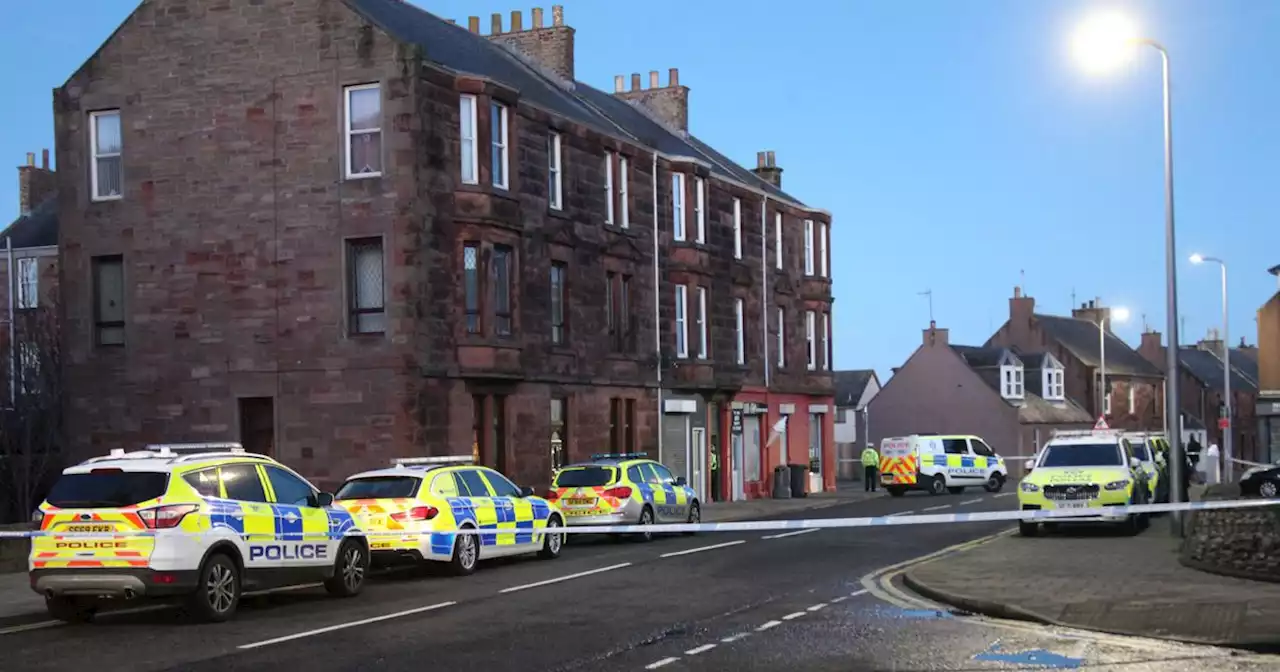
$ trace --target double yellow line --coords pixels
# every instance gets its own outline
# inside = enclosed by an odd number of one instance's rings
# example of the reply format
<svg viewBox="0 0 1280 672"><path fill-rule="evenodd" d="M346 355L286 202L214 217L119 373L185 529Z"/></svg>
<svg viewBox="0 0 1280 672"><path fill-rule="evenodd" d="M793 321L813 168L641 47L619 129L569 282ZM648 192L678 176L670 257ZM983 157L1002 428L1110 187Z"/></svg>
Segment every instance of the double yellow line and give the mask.
<svg viewBox="0 0 1280 672"><path fill-rule="evenodd" d="M1003 531L944 548L935 552L882 568L866 575L861 580L862 586L871 594L881 600L898 607L905 609L945 610L949 608L899 589L893 582L899 576L914 567L947 555L971 549L1011 534L1017 528L1010 528Z"/></svg>

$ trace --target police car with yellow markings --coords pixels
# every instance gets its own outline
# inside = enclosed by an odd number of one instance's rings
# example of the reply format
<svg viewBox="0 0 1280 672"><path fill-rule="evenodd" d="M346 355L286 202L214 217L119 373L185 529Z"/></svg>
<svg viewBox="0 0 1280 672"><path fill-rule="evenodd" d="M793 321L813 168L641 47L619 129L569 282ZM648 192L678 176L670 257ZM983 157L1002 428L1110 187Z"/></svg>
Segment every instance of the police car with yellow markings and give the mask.
<svg viewBox="0 0 1280 672"><path fill-rule="evenodd" d="M695 490L688 485L684 477L676 477L661 463L647 458L647 453L604 453L593 455L591 461L567 465L556 473L547 498L559 504L570 526L619 525L644 525L700 522L700 500ZM654 537L650 531L638 534L640 540L649 541Z"/></svg>
<svg viewBox="0 0 1280 672"><path fill-rule="evenodd" d="M41 531L33 540L29 563L31 589L45 596L48 612L58 620L88 621L105 600L182 596L188 612L204 621L225 621L235 613L243 592L321 580L332 595L353 596L363 588L369 558L365 542L349 513L332 505L332 496L319 491L298 474L268 456L245 452L238 443L153 445L137 451L117 450L66 469L32 517Z"/></svg>
<svg viewBox="0 0 1280 672"><path fill-rule="evenodd" d="M555 532L564 525L564 517L554 504L533 494L532 489L519 487L495 470L474 464L473 456L398 458L392 467L364 472L349 477L335 495L336 501L353 516L369 535L374 562L387 565L401 560L447 562L454 573L461 575L472 573L481 559L536 553L546 560L560 556L565 535ZM456 534L459 529L477 530L477 534Z"/></svg>
<svg viewBox="0 0 1280 672"><path fill-rule="evenodd" d="M1131 443L1117 430L1073 430L1056 432L1036 457L1028 461L1026 467L1029 473L1021 480L1018 490L1019 505L1022 510L1074 510L1095 514L1090 516L1056 518L1045 524L1049 530L1060 522L1116 523L1117 519L1112 517L1100 518L1096 516L1106 507L1146 504L1151 500L1150 488L1142 461L1133 454ZM1149 522L1147 514L1131 514L1118 519L1130 534L1138 534ZM1023 520L1019 522L1019 532L1025 536L1034 536L1039 533L1039 522Z"/></svg>
<svg viewBox="0 0 1280 672"><path fill-rule="evenodd" d="M908 490L925 490L934 496L945 493L960 494L968 487L982 486L989 492L1001 491L1007 479L1008 472L1004 460L979 437L971 435L911 435L903 437L889 437L882 440L879 472L882 484L892 497L903 496Z"/></svg>
<svg viewBox="0 0 1280 672"><path fill-rule="evenodd" d="M1129 440L1132 453L1142 464L1142 469L1146 474L1152 501L1156 503L1167 503L1169 499L1169 482L1166 456L1167 444L1162 433L1127 432L1123 435Z"/></svg>

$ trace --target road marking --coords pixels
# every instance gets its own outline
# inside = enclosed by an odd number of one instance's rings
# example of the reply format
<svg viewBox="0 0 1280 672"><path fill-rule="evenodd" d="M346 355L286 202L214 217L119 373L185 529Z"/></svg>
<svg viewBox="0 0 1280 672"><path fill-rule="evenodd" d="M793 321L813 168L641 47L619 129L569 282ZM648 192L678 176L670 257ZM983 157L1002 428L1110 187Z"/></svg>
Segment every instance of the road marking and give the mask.
<svg viewBox="0 0 1280 672"><path fill-rule="evenodd" d="M865 594L870 591L864 588L853 592L847 597L856 597Z"/></svg>
<svg viewBox="0 0 1280 672"><path fill-rule="evenodd" d="M820 610L826 606L826 603L818 603L807 608L807 611L811 612L815 612Z"/></svg>
<svg viewBox="0 0 1280 672"><path fill-rule="evenodd" d="M752 634L748 632L743 632L723 638L719 641L726 644L734 642L744 638Z"/></svg>
<svg viewBox="0 0 1280 672"><path fill-rule="evenodd" d="M294 634L238 646L237 649L246 650L276 644L349 628L417 614L444 608L458 604L454 601L450 601L365 619L335 625Z"/></svg>
<svg viewBox="0 0 1280 672"><path fill-rule="evenodd" d="M980 503L983 501L981 497L976 499L968 500L960 503L956 506L963 506L971 504Z"/></svg>
<svg viewBox="0 0 1280 672"><path fill-rule="evenodd" d="M949 508L953 505L949 504L941 505L931 507L927 507L921 510L923 511L933 511L945 509Z"/></svg>
<svg viewBox="0 0 1280 672"><path fill-rule="evenodd" d="M910 515L915 513L913 509L908 511L904 511L887 515L886 517L895 517L905 515Z"/></svg>
<svg viewBox="0 0 1280 672"><path fill-rule="evenodd" d="M712 649L716 648L717 644L711 643L713 644L707 644L685 651L686 655L696 655L700 653L708 651Z"/></svg>
<svg viewBox="0 0 1280 672"><path fill-rule="evenodd" d="M781 621L772 620L767 622L756 628L756 632L761 632L765 631L782 624Z"/></svg>
<svg viewBox="0 0 1280 672"><path fill-rule="evenodd" d="M537 582L510 587L499 591L500 594L504 594L541 586L549 585L565 581L619 569L633 565L629 562L609 566Z"/></svg>
<svg viewBox="0 0 1280 672"><path fill-rule="evenodd" d="M674 662L678 661L679 657L668 657L647 665L645 669L650 670L657 669Z"/></svg>
<svg viewBox="0 0 1280 672"><path fill-rule="evenodd" d="M803 616L807 613L801 610L800 612L794 612L782 617L782 620L786 621L793 620Z"/></svg>
<svg viewBox="0 0 1280 672"><path fill-rule="evenodd" d="M746 540L738 540L729 542L680 551L667 553L660 555L660 558L664 558L680 556L695 553L733 546L746 543Z"/></svg>
<svg viewBox="0 0 1280 672"><path fill-rule="evenodd" d="M1002 493L996 494L992 497L996 498L1000 498L1010 496L1014 494L1016 494L1012 492L1005 492L1007 493Z"/></svg>
<svg viewBox="0 0 1280 672"><path fill-rule="evenodd" d="M761 539L776 539L790 537L820 531L820 528L811 528L796 531L783 533L779 534L762 536Z"/></svg>
<svg viewBox="0 0 1280 672"><path fill-rule="evenodd" d="M837 604L846 600L849 596L839 596L834 598L830 601L832 604Z"/></svg>

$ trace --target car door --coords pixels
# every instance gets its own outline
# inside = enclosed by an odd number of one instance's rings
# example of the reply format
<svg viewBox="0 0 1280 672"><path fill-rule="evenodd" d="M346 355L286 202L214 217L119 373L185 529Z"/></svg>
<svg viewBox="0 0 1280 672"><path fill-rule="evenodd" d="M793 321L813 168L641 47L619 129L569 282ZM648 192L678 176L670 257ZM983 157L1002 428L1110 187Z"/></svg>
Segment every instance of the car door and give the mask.
<svg viewBox="0 0 1280 672"><path fill-rule="evenodd" d="M656 491L660 489L664 493L665 503L658 506L658 517L664 522L686 522L688 515L688 505L689 499L686 495L684 487L675 485L675 478L668 468L661 464L655 462L650 464L654 480L652 482Z"/></svg>
<svg viewBox="0 0 1280 672"><path fill-rule="evenodd" d="M239 508L242 536L247 547L247 554L244 560L246 572L282 567L284 550L278 542L275 518L261 472L256 463L226 463L219 466L219 476L223 498Z"/></svg>
<svg viewBox="0 0 1280 672"><path fill-rule="evenodd" d="M499 545L495 531L498 525L498 515L491 491L486 480L478 468L463 468L454 472L456 486L460 497L465 499L470 509L480 533L480 549L482 556L492 557L510 552Z"/></svg>
<svg viewBox="0 0 1280 672"><path fill-rule="evenodd" d="M494 502L499 521L498 528L518 530L515 534L498 534L498 542L499 546L512 545L518 547L519 551L528 551L534 545L535 508L530 500L521 495L520 488L502 474L490 469L481 470L494 494ZM545 526L547 512L543 506L541 521Z"/></svg>
<svg viewBox="0 0 1280 672"><path fill-rule="evenodd" d="M341 543L340 539L331 540L329 533L329 518L327 512L318 506L316 489L304 480L283 468L272 465L262 465L262 469L270 489L271 505L279 541L285 544L284 565L291 567L314 566L328 566L337 555L337 545Z"/></svg>
<svg viewBox="0 0 1280 672"><path fill-rule="evenodd" d="M946 471L949 485L958 486L972 485L981 482L981 470L976 468L974 456L970 449L968 440L964 438L945 438L941 440L946 458Z"/></svg>
<svg viewBox="0 0 1280 672"><path fill-rule="evenodd" d="M982 469L981 478L984 482L998 469L998 457L994 451L981 439L976 437L969 438L971 452L975 455L975 465Z"/></svg>

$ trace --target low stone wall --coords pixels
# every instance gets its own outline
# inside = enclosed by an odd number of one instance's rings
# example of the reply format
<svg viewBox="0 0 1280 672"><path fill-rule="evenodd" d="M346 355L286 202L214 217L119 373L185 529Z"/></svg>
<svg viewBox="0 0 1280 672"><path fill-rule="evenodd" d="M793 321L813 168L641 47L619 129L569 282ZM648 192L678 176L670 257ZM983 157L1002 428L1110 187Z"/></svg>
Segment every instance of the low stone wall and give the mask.
<svg viewBox="0 0 1280 672"><path fill-rule="evenodd" d="M30 540L26 538L0 538L0 573L26 572L28 567L28 558L30 550ZM11 524L7 525L0 525L0 531L25 531L30 529L30 524Z"/></svg>
<svg viewBox="0 0 1280 672"><path fill-rule="evenodd" d="M1216 574L1263 581L1280 582L1280 505L1270 507L1193 511L1186 518L1186 532L1179 558L1183 565ZM1209 486L1202 498L1206 500L1228 500L1240 498L1239 486L1232 484Z"/></svg>

